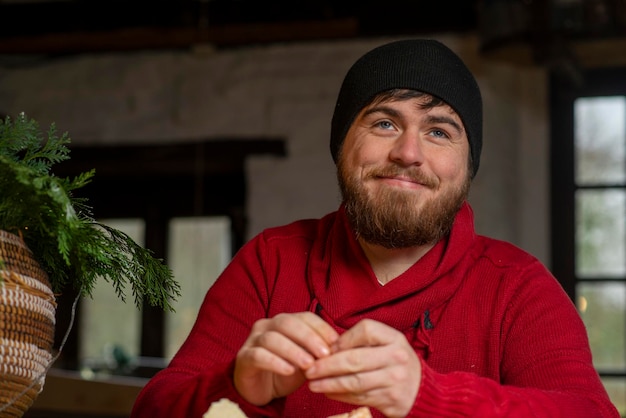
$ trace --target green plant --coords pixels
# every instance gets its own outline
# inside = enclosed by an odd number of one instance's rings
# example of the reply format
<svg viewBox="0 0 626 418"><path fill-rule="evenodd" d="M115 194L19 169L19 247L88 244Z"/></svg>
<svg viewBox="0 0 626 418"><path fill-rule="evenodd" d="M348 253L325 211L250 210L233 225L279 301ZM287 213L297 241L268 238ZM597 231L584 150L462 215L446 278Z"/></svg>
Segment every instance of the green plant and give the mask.
<svg viewBox="0 0 626 418"><path fill-rule="evenodd" d="M150 305L173 311L171 302L180 295L180 289L171 271L162 260L154 257L151 251L140 246L123 232L97 222L94 218L88 201L74 196L73 192L89 183L95 175L94 170L83 173L71 179L55 176L52 170L54 165L70 158L69 139L67 132L58 137L54 123L45 135L40 129L38 123L23 113L13 120L8 117L0 121L0 229L21 236L47 274L54 291L59 292L70 283L85 296L91 296L95 282L101 278L112 284L117 294L122 300L126 301L126 289L129 284L137 308L146 300Z"/></svg>

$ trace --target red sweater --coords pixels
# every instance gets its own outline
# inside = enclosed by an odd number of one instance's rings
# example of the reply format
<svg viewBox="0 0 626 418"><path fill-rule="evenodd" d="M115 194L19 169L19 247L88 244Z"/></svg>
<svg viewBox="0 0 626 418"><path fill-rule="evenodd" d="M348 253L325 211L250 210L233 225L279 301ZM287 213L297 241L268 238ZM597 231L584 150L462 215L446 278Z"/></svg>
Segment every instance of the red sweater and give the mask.
<svg viewBox="0 0 626 418"><path fill-rule="evenodd" d="M471 209L466 203L457 216L451 234L407 271L383 287L379 284L349 227L342 209L319 220L304 220L262 232L243 247L208 292L191 333L168 367L152 378L140 394L134 406L132 418L201 418L213 401L226 397L238 403L249 417L324 417L356 408L310 392L305 385L285 398L275 400L264 407L256 407L243 400L234 389L232 375L235 356L256 320L283 312L316 311L341 333L363 318L372 318L402 330L422 360L423 378L410 417L565 417L569 418L618 417L593 366L585 328L574 306L557 281L538 260L512 245L475 234ZM372 410L375 417L383 416L376 410Z"/></svg>

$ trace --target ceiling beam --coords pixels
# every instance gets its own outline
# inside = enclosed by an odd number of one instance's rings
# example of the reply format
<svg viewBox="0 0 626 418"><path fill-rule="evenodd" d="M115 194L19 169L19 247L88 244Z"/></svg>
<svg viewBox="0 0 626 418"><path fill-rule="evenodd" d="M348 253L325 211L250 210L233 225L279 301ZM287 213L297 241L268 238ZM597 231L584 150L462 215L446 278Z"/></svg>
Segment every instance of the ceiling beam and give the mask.
<svg viewBox="0 0 626 418"><path fill-rule="evenodd" d="M126 51L148 49L172 49L189 48L197 45L208 44L218 48L264 43L349 38L359 34L359 24L355 18L345 18L332 20L218 25L203 29L187 27L172 28L164 27L138 27L104 30L78 31L6 37L0 43L0 54L69 54L93 52Z"/></svg>

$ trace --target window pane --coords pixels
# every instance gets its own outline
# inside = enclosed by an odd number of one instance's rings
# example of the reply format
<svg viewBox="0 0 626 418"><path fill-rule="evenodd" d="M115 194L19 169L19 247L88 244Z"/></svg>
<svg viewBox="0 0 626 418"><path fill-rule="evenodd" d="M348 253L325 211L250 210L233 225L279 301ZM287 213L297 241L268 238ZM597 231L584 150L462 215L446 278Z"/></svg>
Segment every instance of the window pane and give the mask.
<svg viewBox="0 0 626 418"><path fill-rule="evenodd" d="M578 298L577 303L582 318L587 328L595 367L601 370L614 370L623 371L626 367L625 334L626 320L626 283L598 283L588 282L578 284L577 289Z"/></svg>
<svg viewBox="0 0 626 418"><path fill-rule="evenodd" d="M581 98L577 99L574 104L575 130L575 152L576 182L580 185L592 183L623 183L626 178L625 144L626 140L626 97L621 96L603 97Z"/></svg>
<svg viewBox="0 0 626 418"><path fill-rule="evenodd" d="M622 378L602 378L603 382L606 389L612 401L617 408L619 412L622 417L626 416L626 379Z"/></svg>
<svg viewBox="0 0 626 418"><path fill-rule="evenodd" d="M166 342L165 355L168 359L174 355L189 333L194 323L201 304L207 291L231 259L230 220L226 217L213 217L209 218L194 217L172 219L169 229L169 237L168 262L181 289L181 295L174 306L176 313L166 313L166 323L165 336Z"/></svg>
<svg viewBox="0 0 626 418"><path fill-rule="evenodd" d="M80 353L80 363L88 369L119 373L123 374L125 359L134 358L139 355L141 313L135 304L132 293L127 288L126 303L119 299L111 283L99 279L94 289L92 299L86 298L81 299L81 307L80 326L81 330ZM140 219L114 219L109 220L101 220L102 223L123 231L139 244L144 246L144 222Z"/></svg>
<svg viewBox="0 0 626 418"><path fill-rule="evenodd" d="M622 190L578 190L576 194L576 273L578 277L593 277L622 276L626 273L625 248L625 236L626 192Z"/></svg>

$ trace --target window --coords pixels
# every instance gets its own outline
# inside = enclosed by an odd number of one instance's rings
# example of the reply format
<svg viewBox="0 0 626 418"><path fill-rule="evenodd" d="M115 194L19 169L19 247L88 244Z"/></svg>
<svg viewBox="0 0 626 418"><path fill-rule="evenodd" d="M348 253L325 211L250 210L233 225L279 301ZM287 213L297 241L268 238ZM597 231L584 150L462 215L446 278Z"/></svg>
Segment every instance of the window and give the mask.
<svg viewBox="0 0 626 418"><path fill-rule="evenodd" d="M133 302L132 295L126 294L126 303L120 300L110 283L101 280L94 286L93 297L81 301L81 313L75 326L82 338L79 347L79 357L78 362L85 373L105 372L110 373L124 373L123 369L130 366L123 360L139 357L141 316L139 311ZM136 242L140 245L144 245L144 239L145 223L140 219L114 219L108 220L102 219L103 223L127 233Z"/></svg>
<svg viewBox="0 0 626 418"><path fill-rule="evenodd" d="M174 306L176 312L172 314L145 304L140 311L136 307L131 293L124 304L119 300L110 284L103 281L97 285L92 299L81 299L77 309L74 325L55 367L83 371L90 373L101 371L145 377L150 377L166 364L180 346L191 328L205 293L235 252L244 243L246 224L246 189L245 160L250 154L267 153L281 156L285 155L283 140L253 140L210 141L160 146L132 146L72 148L70 160L61 164L55 174L62 176L71 176L96 168L95 179L81 191L80 197L88 198L96 219L126 232L139 243L152 251L156 257L165 259L181 286L181 296ZM72 306L76 296L75 289L66 289L58 298L55 349L59 347L71 322Z"/></svg>
<svg viewBox="0 0 626 418"><path fill-rule="evenodd" d="M176 312L166 312L164 326L165 350L163 358L144 358L140 352L140 340L141 314L132 301L132 295L127 295L126 304L118 297L110 284L101 280L95 287L92 298L82 300L80 320L78 327L81 338L79 346L79 362L83 375L89 376L95 373L132 374L136 367L161 367L171 359L188 335L194 323L205 294L231 258L230 220L226 216L174 218L169 222L167 259L182 292L175 305ZM99 221L128 233L138 244L143 245L145 225L142 219L103 219Z"/></svg>
<svg viewBox="0 0 626 418"><path fill-rule="evenodd" d="M576 85L556 75L551 77L552 117L552 269L576 305L587 328L595 365L612 399L622 415L626 415L626 81L626 69L596 69L585 71L582 85Z"/></svg>
<svg viewBox="0 0 626 418"><path fill-rule="evenodd" d="M188 335L195 321L198 312L207 291L231 259L231 252L230 221L226 216L213 217L175 218L170 222L168 256L169 264L181 288L181 296L176 306L176 312L166 314L165 327L165 339L166 343L164 355L165 359L171 359Z"/></svg>

